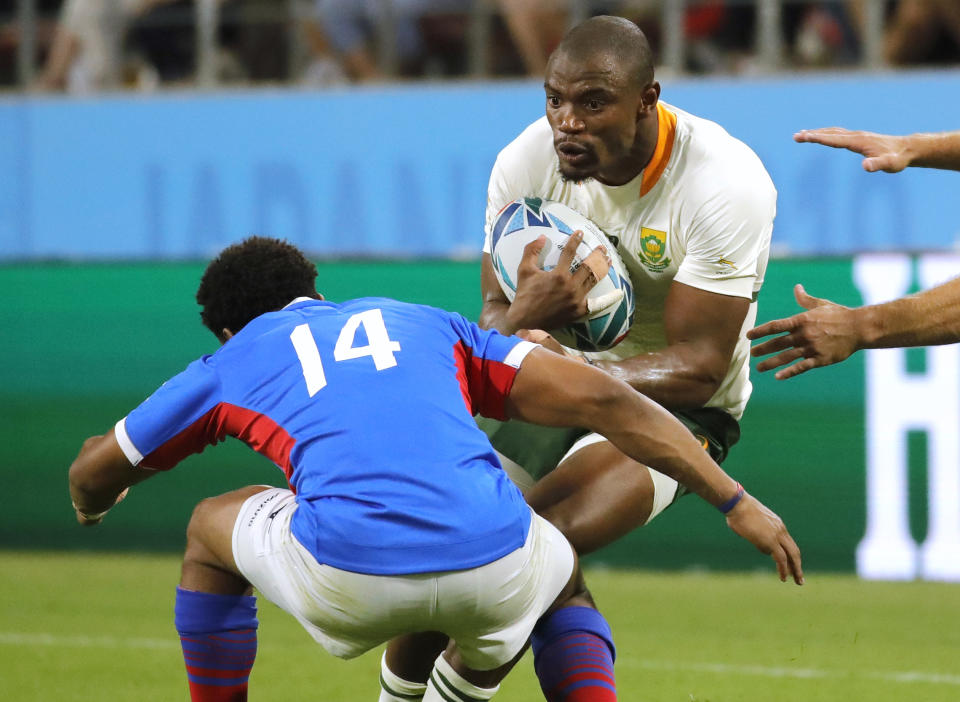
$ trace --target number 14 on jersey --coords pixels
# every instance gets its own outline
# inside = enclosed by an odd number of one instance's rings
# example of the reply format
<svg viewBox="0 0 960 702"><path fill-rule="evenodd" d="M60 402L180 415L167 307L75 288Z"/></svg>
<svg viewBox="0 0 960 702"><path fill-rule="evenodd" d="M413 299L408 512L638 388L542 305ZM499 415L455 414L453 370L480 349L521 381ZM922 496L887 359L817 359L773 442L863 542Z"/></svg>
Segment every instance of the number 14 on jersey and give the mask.
<svg viewBox="0 0 960 702"><path fill-rule="evenodd" d="M333 351L334 360L338 362L370 356L374 363L376 370L380 371L397 365L394 354L401 350L399 342L390 340L380 308L376 308L352 315L344 325L340 332ZM313 335L308 324L300 324L291 332L290 338L300 363L310 398L327 385L320 353ZM367 337L367 344L362 346L355 345L357 331L362 324Z"/></svg>

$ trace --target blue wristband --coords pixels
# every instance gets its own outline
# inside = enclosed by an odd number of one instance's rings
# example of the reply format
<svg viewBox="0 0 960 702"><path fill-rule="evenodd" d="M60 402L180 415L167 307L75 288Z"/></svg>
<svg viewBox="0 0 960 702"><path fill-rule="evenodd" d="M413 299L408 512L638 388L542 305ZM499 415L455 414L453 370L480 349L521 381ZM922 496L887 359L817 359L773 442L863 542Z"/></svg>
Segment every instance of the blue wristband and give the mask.
<svg viewBox="0 0 960 702"><path fill-rule="evenodd" d="M744 497L745 491L741 484L738 481L737 486L737 491L735 495L725 502L717 506L720 511L725 514L729 513L739 502Z"/></svg>

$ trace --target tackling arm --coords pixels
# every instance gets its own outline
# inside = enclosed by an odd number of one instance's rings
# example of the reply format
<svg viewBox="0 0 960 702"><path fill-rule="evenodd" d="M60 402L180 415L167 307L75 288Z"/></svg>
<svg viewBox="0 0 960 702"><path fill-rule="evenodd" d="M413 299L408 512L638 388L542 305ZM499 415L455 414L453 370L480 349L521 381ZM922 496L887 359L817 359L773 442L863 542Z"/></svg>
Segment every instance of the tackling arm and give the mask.
<svg viewBox="0 0 960 702"><path fill-rule="evenodd" d="M78 522L85 525L98 524L108 510L124 498L129 487L150 477L157 472L136 467L131 464L117 442L113 429L104 435L90 437L83 444L79 454L69 468L69 488Z"/></svg>
<svg viewBox="0 0 960 702"><path fill-rule="evenodd" d="M602 434L631 458L676 479L709 503L719 507L738 495L738 485L707 454L683 425L664 409L626 384L587 365L542 349L534 349L523 362L508 399L509 416L530 422L554 426L580 426ZM727 524L738 534L774 558L782 581L789 575L800 585L803 579L799 550L780 519L757 500L745 494L727 514Z"/></svg>

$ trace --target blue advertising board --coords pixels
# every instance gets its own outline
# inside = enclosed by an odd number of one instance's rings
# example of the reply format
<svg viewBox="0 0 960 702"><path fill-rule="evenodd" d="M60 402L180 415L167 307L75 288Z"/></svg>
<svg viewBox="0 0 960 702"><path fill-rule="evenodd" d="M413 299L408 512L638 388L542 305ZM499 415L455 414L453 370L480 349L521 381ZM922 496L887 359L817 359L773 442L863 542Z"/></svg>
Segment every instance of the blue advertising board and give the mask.
<svg viewBox="0 0 960 702"><path fill-rule="evenodd" d="M435 257L476 258L481 242L487 178L497 152L543 111L542 88L533 81L472 84L434 84L308 92L298 91L107 96L99 98L11 97L0 101L0 260L72 259L77 260L198 259L254 232L285 237L319 256ZM879 75L849 74L740 79L664 80L662 100L718 122L760 154L779 190L774 246L775 255L842 255L857 251L953 249L960 235L960 218L949 204L958 187L957 177L916 169L899 176L864 174L858 157L791 141L795 130L835 124L890 133L956 129L960 104L960 71Z"/></svg>

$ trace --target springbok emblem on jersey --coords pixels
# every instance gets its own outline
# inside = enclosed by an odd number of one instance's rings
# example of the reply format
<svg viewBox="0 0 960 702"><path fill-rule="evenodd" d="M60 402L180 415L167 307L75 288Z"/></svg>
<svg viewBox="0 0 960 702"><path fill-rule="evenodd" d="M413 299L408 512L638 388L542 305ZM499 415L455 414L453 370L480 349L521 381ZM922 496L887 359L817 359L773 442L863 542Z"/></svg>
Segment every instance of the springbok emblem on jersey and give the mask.
<svg viewBox="0 0 960 702"><path fill-rule="evenodd" d="M667 239L666 232L645 227L641 227L640 248L638 256L646 267L652 272L661 272L670 265L671 259L665 256Z"/></svg>

